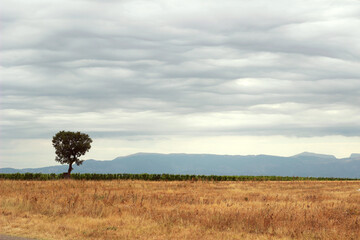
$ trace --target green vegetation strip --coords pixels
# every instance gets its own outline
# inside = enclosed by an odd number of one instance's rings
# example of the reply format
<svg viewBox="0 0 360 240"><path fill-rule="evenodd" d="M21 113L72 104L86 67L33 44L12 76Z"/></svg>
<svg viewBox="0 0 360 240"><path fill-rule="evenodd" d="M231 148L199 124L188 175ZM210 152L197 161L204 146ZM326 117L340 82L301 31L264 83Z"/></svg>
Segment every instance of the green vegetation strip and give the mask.
<svg viewBox="0 0 360 240"><path fill-rule="evenodd" d="M75 174L71 174L71 179L80 180L137 180L160 181L325 181L354 180L360 180L360 179L348 178L309 177L294 177L272 176L229 176L207 175L186 175L164 174L104 174L86 173L82 174L78 173L73 173ZM21 180L53 180L64 179L63 174L57 174L53 173L49 174L35 173L13 173L11 174L0 174L0 179Z"/></svg>

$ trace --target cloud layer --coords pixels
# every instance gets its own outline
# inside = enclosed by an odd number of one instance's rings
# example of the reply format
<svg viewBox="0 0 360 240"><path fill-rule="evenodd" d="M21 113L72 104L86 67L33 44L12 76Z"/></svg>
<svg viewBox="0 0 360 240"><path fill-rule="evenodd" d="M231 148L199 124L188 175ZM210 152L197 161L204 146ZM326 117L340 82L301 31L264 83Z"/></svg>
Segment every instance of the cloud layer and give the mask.
<svg viewBox="0 0 360 240"><path fill-rule="evenodd" d="M26 1L3 0L1 12L1 103L1 139L6 142L12 139L48 138L59 130L65 129L86 131L96 137L109 138L130 138L134 136L164 136L185 135L189 136L252 135L256 136L273 135L307 137L337 135L348 136L360 136L360 31L360 1L284 1L188 1L184 3L177 1L101 1L89 0L44 2L39 0Z"/></svg>

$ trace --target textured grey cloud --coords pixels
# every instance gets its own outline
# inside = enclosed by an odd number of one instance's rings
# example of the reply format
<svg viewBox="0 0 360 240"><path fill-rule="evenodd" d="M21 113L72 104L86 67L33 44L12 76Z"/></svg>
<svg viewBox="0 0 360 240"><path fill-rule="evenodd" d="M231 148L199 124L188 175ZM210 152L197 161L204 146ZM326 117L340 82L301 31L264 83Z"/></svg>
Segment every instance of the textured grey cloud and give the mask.
<svg viewBox="0 0 360 240"><path fill-rule="evenodd" d="M32 138L47 138L60 129L75 129L87 131L102 137L115 137L165 135L273 135L296 136L325 136L329 135L360 136L360 32L360 6L359 1L253 1L190 1L183 3L176 1L25 1L3 0L1 12L1 134L3 139Z"/></svg>

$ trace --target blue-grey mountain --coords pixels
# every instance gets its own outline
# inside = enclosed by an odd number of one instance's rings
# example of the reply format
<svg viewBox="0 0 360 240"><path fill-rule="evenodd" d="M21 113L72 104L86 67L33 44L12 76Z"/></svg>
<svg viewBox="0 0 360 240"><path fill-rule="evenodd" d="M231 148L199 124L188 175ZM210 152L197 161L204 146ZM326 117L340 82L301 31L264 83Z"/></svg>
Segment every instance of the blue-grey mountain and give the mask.
<svg viewBox="0 0 360 240"><path fill-rule="evenodd" d="M250 155L246 156L236 155L193 154L167 154L145 153L139 153L106 161L86 160L83 165L74 167L73 173L150 173L186 174L209 175L252 175L256 176L261 175L290 176L313 177L332 177L355 178L360 178L360 154L353 154L348 158L339 159L331 155L324 155L305 152L303 153L289 157L284 157L265 155ZM68 165L61 165L39 168L14 169L12 168L1 168L0 173L14 173L18 172L23 173L27 172L54 173L66 172Z"/></svg>

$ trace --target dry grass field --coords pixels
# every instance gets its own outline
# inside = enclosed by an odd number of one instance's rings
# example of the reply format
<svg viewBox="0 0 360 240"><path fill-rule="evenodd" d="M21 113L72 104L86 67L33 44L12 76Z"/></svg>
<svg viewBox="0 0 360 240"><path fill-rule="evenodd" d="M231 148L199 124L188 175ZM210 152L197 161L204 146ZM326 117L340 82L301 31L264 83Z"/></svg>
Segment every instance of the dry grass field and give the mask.
<svg viewBox="0 0 360 240"><path fill-rule="evenodd" d="M360 182L343 181L331 182L312 182L308 181L296 182L188 182L112 181L80 181L70 180L48 181L22 181L0 180L0 233L44 239L345 239L360 239Z"/></svg>

